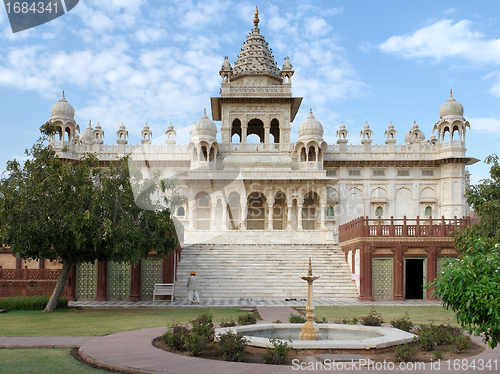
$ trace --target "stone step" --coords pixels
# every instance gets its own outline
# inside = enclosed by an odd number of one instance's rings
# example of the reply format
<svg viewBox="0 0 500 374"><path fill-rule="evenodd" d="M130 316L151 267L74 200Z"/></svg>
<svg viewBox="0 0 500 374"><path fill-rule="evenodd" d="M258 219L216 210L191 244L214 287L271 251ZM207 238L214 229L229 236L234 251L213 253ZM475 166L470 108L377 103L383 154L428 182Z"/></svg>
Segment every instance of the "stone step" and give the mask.
<svg viewBox="0 0 500 374"><path fill-rule="evenodd" d="M307 283L299 278L300 275L306 275L308 258L312 258L313 274L323 275L314 284L314 298L342 299L352 300L358 297L357 289L351 278L351 272L345 260L345 256L338 246L330 244L261 244L224 244L216 243L191 245L183 248L177 270L177 280L175 290L175 298L185 298L187 280L191 271L196 271L200 290L200 296L207 298L307 298Z"/></svg>

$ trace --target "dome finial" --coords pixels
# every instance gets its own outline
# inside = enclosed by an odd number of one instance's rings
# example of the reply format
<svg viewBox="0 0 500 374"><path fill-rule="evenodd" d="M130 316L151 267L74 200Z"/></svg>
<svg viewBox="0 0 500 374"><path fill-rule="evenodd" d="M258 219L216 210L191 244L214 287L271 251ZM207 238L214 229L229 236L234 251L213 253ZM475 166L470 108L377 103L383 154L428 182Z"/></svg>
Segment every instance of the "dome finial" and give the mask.
<svg viewBox="0 0 500 374"><path fill-rule="evenodd" d="M203 117L204 118L208 118L206 112L206 108L204 108Z"/></svg>
<svg viewBox="0 0 500 374"><path fill-rule="evenodd" d="M65 95L65 91L63 89L62 94L61 101L66 101Z"/></svg>
<svg viewBox="0 0 500 374"><path fill-rule="evenodd" d="M310 109L309 117L307 118L314 118L312 110L312 108L310 108Z"/></svg>
<svg viewBox="0 0 500 374"><path fill-rule="evenodd" d="M257 6L256 5L255 16L253 21L254 23L254 28L257 28L260 21L258 17L259 14Z"/></svg>

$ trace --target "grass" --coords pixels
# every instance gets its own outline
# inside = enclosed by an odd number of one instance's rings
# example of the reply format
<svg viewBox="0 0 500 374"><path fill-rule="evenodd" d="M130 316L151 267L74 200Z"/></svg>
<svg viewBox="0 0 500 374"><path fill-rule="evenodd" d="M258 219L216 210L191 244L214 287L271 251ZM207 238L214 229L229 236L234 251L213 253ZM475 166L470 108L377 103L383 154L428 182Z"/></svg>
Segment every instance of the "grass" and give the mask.
<svg viewBox="0 0 500 374"><path fill-rule="evenodd" d="M77 374L98 374L105 373L105 371L89 367L77 361L70 355L71 349L0 349L0 361L1 365L0 369L1 373L18 374L34 373L39 374L66 373Z"/></svg>
<svg viewBox="0 0 500 374"><path fill-rule="evenodd" d="M80 310L71 309L63 310L57 310L51 314L38 311L11 311L0 316L0 336L100 336L119 332L145 328L166 326L174 322L186 323L208 310L204 308L169 308L165 309L140 309ZM210 308L215 322L219 322L223 319L237 319L239 315L246 314L246 312L241 312L236 308Z"/></svg>
<svg viewBox="0 0 500 374"><path fill-rule="evenodd" d="M455 326L459 326L455 319L455 314L450 310L448 310L441 306L375 306L376 311L382 315L384 322L389 322L394 319L403 317L405 312L408 312L411 321L415 324L428 324L432 323L437 324L449 324ZM330 321L334 321L344 319L350 319L354 317L367 316L373 306L341 306L337 307L315 307L315 317L320 320L324 318Z"/></svg>

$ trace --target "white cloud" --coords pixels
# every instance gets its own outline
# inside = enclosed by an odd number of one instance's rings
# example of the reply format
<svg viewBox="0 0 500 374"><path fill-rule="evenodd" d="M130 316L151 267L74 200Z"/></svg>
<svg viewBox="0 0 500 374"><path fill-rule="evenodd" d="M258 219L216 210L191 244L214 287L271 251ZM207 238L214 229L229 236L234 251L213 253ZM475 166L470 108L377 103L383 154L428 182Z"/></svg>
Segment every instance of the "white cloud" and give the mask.
<svg viewBox="0 0 500 374"><path fill-rule="evenodd" d="M322 18L317 17L307 17L305 20L305 27L307 36L312 38L316 37L320 37L325 35L331 30L331 26L327 24L327 22Z"/></svg>
<svg viewBox="0 0 500 374"><path fill-rule="evenodd" d="M487 118L469 118L468 120L471 126L471 130L482 132L500 134L500 119L492 117Z"/></svg>
<svg viewBox="0 0 500 374"><path fill-rule="evenodd" d="M447 16L453 15L453 14L457 13L457 10L454 8L449 8L444 10L443 9L442 13Z"/></svg>
<svg viewBox="0 0 500 374"><path fill-rule="evenodd" d="M446 58L457 58L464 59L472 63L493 63L495 64L500 62L500 39L493 39L487 40L483 34L472 30L472 22L468 20L462 20L454 24L451 20L441 20L431 25L422 28L416 31L412 34L393 36L379 45L380 51L391 54L404 58L429 58L440 61Z"/></svg>

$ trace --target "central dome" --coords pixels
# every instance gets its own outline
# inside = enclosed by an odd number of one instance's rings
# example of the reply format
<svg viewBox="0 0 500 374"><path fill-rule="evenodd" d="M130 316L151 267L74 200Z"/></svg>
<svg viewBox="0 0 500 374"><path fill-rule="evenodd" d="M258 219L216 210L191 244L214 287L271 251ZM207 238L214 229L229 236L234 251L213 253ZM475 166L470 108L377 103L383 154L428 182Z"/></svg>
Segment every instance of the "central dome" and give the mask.
<svg viewBox="0 0 500 374"><path fill-rule="evenodd" d="M75 112L74 108L66 101L64 92L63 90L62 97L57 103L52 106L51 111L51 116L54 117L59 117L74 118Z"/></svg>
<svg viewBox="0 0 500 374"><path fill-rule="evenodd" d="M312 109L310 109L310 113L308 117L305 121L303 121L299 127L299 138L305 137L309 137L313 136L322 138L324 133L323 127L321 123L313 116Z"/></svg>
<svg viewBox="0 0 500 374"><path fill-rule="evenodd" d="M452 92L450 89L450 97L446 103L442 105L439 111L439 114L441 118L450 117L463 117L464 109L462 105L453 98Z"/></svg>
<svg viewBox="0 0 500 374"><path fill-rule="evenodd" d="M217 132L217 127L214 122L210 120L207 116L206 111L206 109L204 109L203 115L200 120L194 123L192 131L194 131L200 134L205 134L212 135L216 136Z"/></svg>

